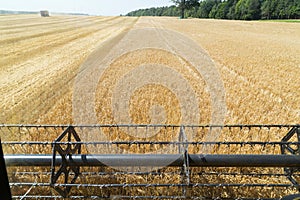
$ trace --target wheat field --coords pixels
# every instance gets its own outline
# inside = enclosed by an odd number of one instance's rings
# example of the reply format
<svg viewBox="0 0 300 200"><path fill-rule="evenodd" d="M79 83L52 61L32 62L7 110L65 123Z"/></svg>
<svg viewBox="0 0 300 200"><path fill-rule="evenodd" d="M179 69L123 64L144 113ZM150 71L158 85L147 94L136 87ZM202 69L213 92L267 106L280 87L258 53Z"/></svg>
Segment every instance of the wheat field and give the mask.
<svg viewBox="0 0 300 200"><path fill-rule="evenodd" d="M119 17L65 16L54 16L47 18L32 15L0 16L0 99L0 124L74 124L74 88L79 74L91 68L91 75L96 72L107 52L120 44L114 53L117 59L112 61L95 82L95 102L96 124L115 124L119 122L114 116L112 106L116 104L113 97L128 98L128 116L133 124L182 124L185 116L179 111L183 104L177 93L161 84L147 84L134 90L131 96L113 93L116 85L120 84L120 91L132 91L122 86L123 82L119 82L122 78L131 84L140 82L145 74L146 67L132 78L129 73L137 67L152 64L168 66L187 81L196 100L189 109L199 110L200 117L195 124L207 124L211 122L213 108L207 82L191 63L173 52L171 47L169 52L162 48L149 48L147 43L155 43L159 47L167 29L189 38L203 50L214 63L224 85L226 109L224 124L298 124L300 120L300 26L296 23L254 22L192 19L182 20L174 18L143 17L139 18ZM246 131L243 136L230 132L221 135L217 140L224 141L279 141L284 135L252 133ZM39 141L45 139L50 141L58 137L57 133L41 132L37 135L15 136L0 135L7 140ZM105 129L111 140L135 140L124 131ZM141 177L129 175L120 178L115 182L147 182L152 177ZM152 137L151 140L161 141L171 139L165 137L165 132ZM153 191L143 191L135 190L135 194L162 193L160 189ZM185 86L175 88L184 96L189 96ZM165 177L164 182L176 182L181 177ZM29 149L25 153L46 153L40 149ZM83 91L90 87L89 79L80 86ZM129 151L143 153L150 149L138 149L134 147ZM216 153L229 153L238 149L221 149ZM152 29L156 35L135 31ZM168 47L177 42L176 38L165 42ZM139 46L139 50L132 51L129 44ZM250 148L241 153L252 153L254 148ZM126 45L122 46L122 39L127 38ZM244 194L264 192L244 191ZM275 191L269 197L279 197ZM244 182L243 177L234 181ZM21 153L23 149L11 151ZM96 180L87 178L88 183ZM273 153L280 153L277 148ZM222 197L230 196L229 192ZM258 148L257 153L263 151ZM227 180L219 177L215 179Z"/></svg>
<svg viewBox="0 0 300 200"><path fill-rule="evenodd" d="M190 19L181 21L173 18L140 18L138 22L136 18L114 17L82 17L58 16L44 19L36 16L1 16L0 20L1 30L1 62L0 80L1 90L1 123L12 123L67 124L72 123L71 108L73 81L81 65L90 53L109 39L135 26L147 28L153 26L153 22L163 28L177 31L192 39L205 49L214 61L222 77L226 94L226 103L228 111L225 121L226 124L254 124L299 123L300 116L299 97L300 90L299 85L299 25L295 23L247 22ZM210 122L204 118L202 123ZM201 85L195 92L201 91ZM164 63L172 61L160 61Z"/></svg>

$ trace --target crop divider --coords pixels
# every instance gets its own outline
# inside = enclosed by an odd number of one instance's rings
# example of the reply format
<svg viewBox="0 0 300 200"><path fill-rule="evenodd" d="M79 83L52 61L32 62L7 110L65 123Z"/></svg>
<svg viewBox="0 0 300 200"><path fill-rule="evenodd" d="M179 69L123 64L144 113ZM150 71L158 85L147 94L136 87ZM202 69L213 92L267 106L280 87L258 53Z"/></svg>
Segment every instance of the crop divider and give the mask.
<svg viewBox="0 0 300 200"><path fill-rule="evenodd" d="M71 155L81 154L81 146L80 139L73 126L69 126L53 143L53 155L51 167L51 185L62 197L67 197L71 189L71 186L55 186L56 182L62 181L66 185L70 184L74 184L76 180L80 174L80 166L71 165L74 162ZM56 170L56 159L57 155L61 157L61 163L58 170ZM67 147L61 143L64 139L67 139ZM74 139L77 144L70 144ZM70 177L72 173L73 177ZM63 178L63 180L60 179Z"/></svg>

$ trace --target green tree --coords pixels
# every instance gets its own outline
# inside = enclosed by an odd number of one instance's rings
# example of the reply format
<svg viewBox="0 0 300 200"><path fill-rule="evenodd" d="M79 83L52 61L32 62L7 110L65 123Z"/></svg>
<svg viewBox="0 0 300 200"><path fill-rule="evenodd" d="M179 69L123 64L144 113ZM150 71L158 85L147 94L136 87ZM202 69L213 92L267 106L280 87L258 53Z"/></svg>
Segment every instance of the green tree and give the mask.
<svg viewBox="0 0 300 200"><path fill-rule="evenodd" d="M274 14L277 19L283 19L287 18L287 4L286 0L277 0L277 4L275 9Z"/></svg>
<svg viewBox="0 0 300 200"><path fill-rule="evenodd" d="M245 9L246 5L245 7L246 3L246 0L239 0L236 5L235 8L235 12L234 16L235 14L235 19L242 19L244 15L245 16L246 14L246 7Z"/></svg>
<svg viewBox="0 0 300 200"><path fill-rule="evenodd" d="M248 9L248 15L250 16L250 20L256 20L261 19L261 1L259 0L248 0L248 5L247 3Z"/></svg>
<svg viewBox="0 0 300 200"><path fill-rule="evenodd" d="M208 0L200 2L198 13L198 16L201 18L209 18L209 15L214 6L220 3L222 1L220 0Z"/></svg>
<svg viewBox="0 0 300 200"><path fill-rule="evenodd" d="M185 18L185 10L188 10L194 7L200 6L199 5L199 0L171 0L180 8L181 12L181 18Z"/></svg>
<svg viewBox="0 0 300 200"><path fill-rule="evenodd" d="M215 16L217 12L217 5L214 5L210 11L208 17L211 18L215 18Z"/></svg>
<svg viewBox="0 0 300 200"><path fill-rule="evenodd" d="M287 9L287 17L288 19L292 19L292 18L296 19L300 17L300 1L298 0L291 0L288 2Z"/></svg>
<svg viewBox="0 0 300 200"><path fill-rule="evenodd" d="M260 0L241 0L236 4L235 11L235 15L236 19L249 20L255 20L260 19L260 12L261 14L260 7L261 5Z"/></svg>
<svg viewBox="0 0 300 200"><path fill-rule="evenodd" d="M235 12L235 8L238 1L239 0L230 0L226 1L227 3L225 7L226 19L236 19Z"/></svg>
<svg viewBox="0 0 300 200"><path fill-rule="evenodd" d="M225 2L222 2L216 5L216 9L214 18L219 19L226 19L226 12L225 8L226 10L227 1L223 1Z"/></svg>
<svg viewBox="0 0 300 200"><path fill-rule="evenodd" d="M261 7L261 15L263 19L269 19L273 18L274 13L276 6L277 1L275 0L264 0Z"/></svg>

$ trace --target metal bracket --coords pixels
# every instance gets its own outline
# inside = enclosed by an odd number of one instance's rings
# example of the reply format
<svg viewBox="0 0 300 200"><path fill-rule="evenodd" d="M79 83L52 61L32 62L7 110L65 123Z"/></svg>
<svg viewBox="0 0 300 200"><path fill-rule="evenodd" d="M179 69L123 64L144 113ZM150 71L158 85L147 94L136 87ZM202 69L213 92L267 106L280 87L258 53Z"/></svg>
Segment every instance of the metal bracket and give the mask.
<svg viewBox="0 0 300 200"><path fill-rule="evenodd" d="M188 185L190 184L190 169L189 162L188 145L188 140L183 126L180 127L179 142L179 153L183 155L184 161L181 172L182 183ZM187 197L189 196L188 191L188 187L183 187L183 196Z"/></svg>
<svg viewBox="0 0 300 200"><path fill-rule="evenodd" d="M295 126L297 127L293 127L282 140L281 149L281 153L284 154L291 154L300 156L300 127L298 126L299 127ZM291 183L297 187L298 191L300 191L299 183L298 182L294 176L294 173L299 172L300 172L300 168L292 167L288 167L290 168L284 168L284 171L287 177L291 182ZM293 144L287 143L289 142L294 142Z"/></svg>
<svg viewBox="0 0 300 200"><path fill-rule="evenodd" d="M53 143L53 155L51 167L51 186L63 197L67 197L71 189L71 186L54 186L58 183L67 184L74 184L80 173L80 167L73 164L72 155L81 154L81 145L79 142L81 141L73 126L69 126ZM61 159L61 164L58 170L55 169L56 164L56 160L57 152ZM70 144L73 142L77 142L76 144ZM62 144L65 140L66 144Z"/></svg>

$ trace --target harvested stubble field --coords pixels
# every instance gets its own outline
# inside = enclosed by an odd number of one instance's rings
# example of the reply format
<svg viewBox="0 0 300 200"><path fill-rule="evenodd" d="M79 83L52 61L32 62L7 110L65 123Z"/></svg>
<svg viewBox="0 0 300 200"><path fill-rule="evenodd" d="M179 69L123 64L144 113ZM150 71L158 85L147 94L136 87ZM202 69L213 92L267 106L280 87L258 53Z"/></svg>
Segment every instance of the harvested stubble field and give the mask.
<svg viewBox="0 0 300 200"><path fill-rule="evenodd" d="M73 124L74 85L78 74L83 71L95 72L109 51L116 45L116 59L103 72L96 86L95 100L97 124L113 124L119 122L114 118L112 106L114 94L113 90L120 79L128 74L135 66L151 64L170 66L183 77L190 85L197 101L196 106L201 114L197 124L210 124L212 108L209 90L207 88L207 83L188 60L178 56L170 46L177 42L176 37L167 41L161 37L167 38L165 30L172 30L184 35L198 45L212 58L224 84L227 111L224 124L297 124L300 120L300 25L295 23L253 22L190 19L184 20L173 18L161 18L145 17L141 18L111 17L55 16L48 18L41 18L37 16L0 16L0 93L1 97L0 112L0 123L11 124ZM159 84L147 84L133 92L129 100L128 112L133 123L142 124L152 123L181 124L183 117L180 111L180 99L175 92ZM277 134L245 131L246 134L238 135L233 131L221 133L218 141L279 141L284 135L284 131ZM32 141L53 140L58 136L56 132L45 132L46 138L41 130L38 135L30 135L29 131L21 137L13 135L0 135L6 140L28 140ZM211 193L227 197L238 191L239 196L260 195L265 191L240 191L236 189L221 193L211 191ZM117 179L115 183L124 182L146 183L152 178L129 175ZM109 140L135 140L123 131L102 129L110 132ZM160 194L160 190L138 190L134 193L143 195L152 194ZM175 182L179 180L179 176L165 177L162 182ZM137 51L121 43L125 37L127 44L137 45L141 50ZM25 153L49 153L39 149L27 149ZM144 75L138 71L137 75L132 82L139 82ZM221 149L215 153L229 153L238 149ZM283 193L272 191L268 197L280 197ZM169 138L158 135L150 139L162 141ZM81 90L88 90L89 84L82 81ZM219 180L227 181L226 177L217 177L210 181ZM238 177L231 182L243 182L243 177ZM177 88L184 97L186 88ZM240 153L252 153L254 149L250 148ZM92 178L85 178L89 183L98 182ZM10 150L21 154L24 149ZM130 151L142 152L148 150L134 149ZM153 49L148 43L157 43ZM280 153L276 148L273 153ZM159 48L165 41L166 45ZM256 149L259 154L262 149ZM198 181L204 177L197 177ZM135 38L139 43L135 44ZM133 31L142 30L147 32ZM164 49L169 48L169 52Z"/></svg>

